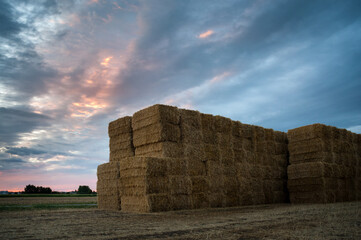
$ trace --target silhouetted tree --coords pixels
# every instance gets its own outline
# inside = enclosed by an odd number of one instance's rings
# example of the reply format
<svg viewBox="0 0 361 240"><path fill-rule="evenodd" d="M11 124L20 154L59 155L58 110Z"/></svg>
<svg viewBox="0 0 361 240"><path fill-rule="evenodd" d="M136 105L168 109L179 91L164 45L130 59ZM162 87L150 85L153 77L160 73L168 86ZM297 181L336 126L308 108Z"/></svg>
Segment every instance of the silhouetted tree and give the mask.
<svg viewBox="0 0 361 240"><path fill-rule="evenodd" d="M38 186L30 185L30 184L26 186L24 190L25 193L41 193L48 194L52 193L52 192L51 188L47 187Z"/></svg>
<svg viewBox="0 0 361 240"><path fill-rule="evenodd" d="M88 187L90 186L79 186L77 193L80 194L91 194L92 192L92 190Z"/></svg>

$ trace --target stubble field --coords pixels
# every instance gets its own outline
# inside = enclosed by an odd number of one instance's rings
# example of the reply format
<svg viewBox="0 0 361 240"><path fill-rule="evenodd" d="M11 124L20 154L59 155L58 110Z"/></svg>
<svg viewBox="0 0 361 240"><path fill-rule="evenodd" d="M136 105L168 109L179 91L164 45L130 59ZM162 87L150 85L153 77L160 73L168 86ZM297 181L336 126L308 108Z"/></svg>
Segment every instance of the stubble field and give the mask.
<svg viewBox="0 0 361 240"><path fill-rule="evenodd" d="M145 239L361 239L361 202L350 202L348 203L301 205L284 204L278 205L265 205L229 208L193 210L143 214L136 214L98 210L94 208L73 208L22 210L10 210L2 209L0 213L0 235L2 239ZM93 202L95 198L84 200L78 199L79 203ZM74 202L75 198L67 200ZM43 199L43 204L48 200Z"/></svg>

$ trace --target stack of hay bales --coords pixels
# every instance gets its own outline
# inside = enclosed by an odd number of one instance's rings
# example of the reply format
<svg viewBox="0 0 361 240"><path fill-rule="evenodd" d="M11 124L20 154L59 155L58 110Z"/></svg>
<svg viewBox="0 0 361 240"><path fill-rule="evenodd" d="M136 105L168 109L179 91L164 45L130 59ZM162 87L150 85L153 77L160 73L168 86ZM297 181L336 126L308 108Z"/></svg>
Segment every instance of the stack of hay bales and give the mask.
<svg viewBox="0 0 361 240"><path fill-rule="evenodd" d="M112 161L114 162L105 163L98 166L97 171L98 180L97 183L97 188L98 208L102 209L113 210L121 210L121 205L119 187L118 183L119 179L119 162Z"/></svg>
<svg viewBox="0 0 361 240"><path fill-rule="evenodd" d="M287 138L285 133L278 132L260 127L243 124L224 117L211 115L164 105L155 105L139 111L131 117L125 117L109 124L110 148L110 163L118 163L119 177L114 179L121 204L122 211L139 212L166 211L170 210L236 206L242 205L285 202L287 198L286 181L287 153ZM108 196L100 186L98 192L99 196ZM101 170L98 171L99 187L101 184ZM102 200L105 204L100 204L99 208L105 208L106 201Z"/></svg>
<svg viewBox="0 0 361 240"><path fill-rule="evenodd" d="M290 195L290 201L293 203L326 203L344 201L352 201L358 199L358 195L360 191L358 184L359 174L358 170L360 165L360 161L359 144L358 140L359 136L346 130L320 124L313 124L288 131L290 162L288 169L288 188Z"/></svg>

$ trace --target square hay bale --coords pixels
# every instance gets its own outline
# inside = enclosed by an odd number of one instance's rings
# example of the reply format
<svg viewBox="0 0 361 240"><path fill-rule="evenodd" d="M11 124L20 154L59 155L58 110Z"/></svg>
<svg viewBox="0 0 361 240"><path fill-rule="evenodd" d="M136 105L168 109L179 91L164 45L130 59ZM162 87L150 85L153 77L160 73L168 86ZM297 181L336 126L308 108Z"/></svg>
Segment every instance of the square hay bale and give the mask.
<svg viewBox="0 0 361 240"><path fill-rule="evenodd" d="M119 182L119 186L124 189L125 188L130 188L128 189L136 188L140 187L144 189L145 192L146 188L146 181L147 177L143 175L139 176L121 176L121 177L118 182ZM131 169L127 169L129 170L126 170L129 174L130 170ZM133 174L132 172L131 174Z"/></svg>
<svg viewBox="0 0 361 240"><path fill-rule="evenodd" d="M169 192L169 181L168 177L147 177L146 180L146 194L161 194L159 193L165 194Z"/></svg>
<svg viewBox="0 0 361 240"><path fill-rule="evenodd" d="M290 192L289 197L290 195L290 202L294 204L301 203L327 203L327 200L325 191L315 191L311 192Z"/></svg>
<svg viewBox="0 0 361 240"><path fill-rule="evenodd" d="M288 133L278 131L274 131L274 137L276 142L279 143L286 143L286 144L288 143L287 134Z"/></svg>
<svg viewBox="0 0 361 240"><path fill-rule="evenodd" d="M122 134L131 133L132 131L131 123L132 119L132 117L126 116L127 117L120 118L116 120L109 123L108 128L108 134L111 138Z"/></svg>
<svg viewBox="0 0 361 240"><path fill-rule="evenodd" d="M283 191L275 191L271 194L273 194L273 199L272 203L287 203L289 202L287 193Z"/></svg>
<svg viewBox="0 0 361 240"><path fill-rule="evenodd" d="M113 179L109 180L98 180L97 183L96 188L98 193L101 194L111 195L112 194L117 194L118 190L118 180L116 179Z"/></svg>
<svg viewBox="0 0 361 240"><path fill-rule="evenodd" d="M153 176L157 177L162 176L167 176L169 170L168 166L170 159L165 158L161 158L147 157L148 158L144 158L144 159L146 166L146 176Z"/></svg>
<svg viewBox="0 0 361 240"><path fill-rule="evenodd" d="M255 144L252 139L244 138L243 141L243 148L246 152L247 151L253 152L255 150L255 146L254 146Z"/></svg>
<svg viewBox="0 0 361 240"><path fill-rule="evenodd" d="M197 159L189 158L188 159L188 175L191 176L206 176L207 174L207 162L205 161L201 161Z"/></svg>
<svg viewBox="0 0 361 240"><path fill-rule="evenodd" d="M221 147L220 145L219 150L220 160L223 165L226 166L233 166L234 164L234 153L232 148L228 147Z"/></svg>
<svg viewBox="0 0 361 240"><path fill-rule="evenodd" d="M128 149L124 149L114 150L109 153L109 161L112 162L122 161L122 159L129 157L135 156L134 151L132 148L126 148Z"/></svg>
<svg viewBox="0 0 361 240"><path fill-rule="evenodd" d="M279 154L271 156L272 158L272 162L275 163L270 165L272 165L279 166L277 167L282 167L286 168L289 165L288 160L288 155L286 154Z"/></svg>
<svg viewBox="0 0 361 240"><path fill-rule="evenodd" d="M192 208L195 209L208 208L210 207L209 196L207 192L202 192L198 193L192 193L191 198L192 204Z"/></svg>
<svg viewBox="0 0 361 240"><path fill-rule="evenodd" d="M217 145L209 144L204 144L205 160L208 161L213 161L218 162L220 161L220 157L219 150Z"/></svg>
<svg viewBox="0 0 361 240"><path fill-rule="evenodd" d="M253 140L254 138L254 133L255 129L254 126L247 124L241 124L241 132L242 136L244 139Z"/></svg>
<svg viewBox="0 0 361 240"><path fill-rule="evenodd" d="M209 196L209 206L213 208L221 207L223 206L223 202L224 196L223 194L218 192L219 193L210 193Z"/></svg>
<svg viewBox="0 0 361 240"><path fill-rule="evenodd" d="M184 157L186 157L190 159L196 160L196 159L200 161L204 161L207 159L205 158L204 145L202 144L183 144Z"/></svg>
<svg viewBox="0 0 361 240"><path fill-rule="evenodd" d="M208 193L209 189L209 182L207 177L205 176L192 176L191 178L192 188L191 190L192 194L199 193Z"/></svg>
<svg viewBox="0 0 361 240"><path fill-rule="evenodd" d="M124 136L122 135L115 136L117 137L110 138L109 142L109 146L110 152L112 152L118 150L127 149L131 149L134 153L134 148L132 142L132 136L127 136L126 138L128 139L124 140L124 138L118 137L119 136Z"/></svg>
<svg viewBox="0 0 361 240"><path fill-rule="evenodd" d="M223 201L222 204L223 207L230 207L239 206L239 204L240 200L238 195L234 194L235 195L224 195Z"/></svg>
<svg viewBox="0 0 361 240"><path fill-rule="evenodd" d="M265 195L263 191L252 191L251 194L252 198L250 199L252 199L252 203L255 205L261 204L265 204L266 202L266 200Z"/></svg>
<svg viewBox="0 0 361 240"><path fill-rule="evenodd" d="M291 164L305 163L308 162L322 162L331 163L335 161L335 159L336 155L330 152L311 152L309 153L293 154L291 153L289 160Z"/></svg>
<svg viewBox="0 0 361 240"><path fill-rule="evenodd" d="M242 177L245 178L249 178L251 177L249 169L250 167L248 163L235 163L235 167L236 169L237 175Z"/></svg>
<svg viewBox="0 0 361 240"><path fill-rule="evenodd" d="M280 143L274 142L274 154L278 155L283 154L288 154L288 145L285 143Z"/></svg>
<svg viewBox="0 0 361 240"><path fill-rule="evenodd" d="M265 141L268 141L275 142L275 133L273 129L264 129L265 137Z"/></svg>
<svg viewBox="0 0 361 240"><path fill-rule="evenodd" d="M255 144L255 149L254 147L255 152L260 153L266 153L267 151L267 143L263 141L256 141Z"/></svg>
<svg viewBox="0 0 361 240"><path fill-rule="evenodd" d="M221 163L219 162L211 161L207 161L206 163L207 171L207 175L211 178L217 178L223 175L223 167Z"/></svg>
<svg viewBox="0 0 361 240"><path fill-rule="evenodd" d="M224 177L227 177L236 178L237 174L237 170L235 165L224 166L223 164L222 168L222 172ZM236 179L235 181L237 181Z"/></svg>
<svg viewBox="0 0 361 240"><path fill-rule="evenodd" d="M315 139L311 139L309 140L290 143L288 147L290 155L294 155L298 154L316 152L330 152L331 148L330 141L326 139L317 138Z"/></svg>
<svg viewBox="0 0 361 240"><path fill-rule="evenodd" d="M237 136L233 136L231 140L231 144L234 150L241 150L243 149L243 145L242 145L243 143L242 138Z"/></svg>
<svg viewBox="0 0 361 240"><path fill-rule="evenodd" d="M288 177L289 180L292 179L306 178L310 178L325 177L324 170L324 168L325 164L320 162L309 162L311 163L293 164L289 165L287 169Z"/></svg>
<svg viewBox="0 0 361 240"><path fill-rule="evenodd" d="M232 147L232 137L231 133L227 133L219 132L218 134L217 132L218 144L220 146L227 146Z"/></svg>
<svg viewBox="0 0 361 240"><path fill-rule="evenodd" d="M183 109L179 109L180 116L181 120L181 125L186 125L194 129L201 130L201 116L200 112L191 110Z"/></svg>
<svg viewBox="0 0 361 240"><path fill-rule="evenodd" d="M268 155L272 155L276 154L276 143L273 141L266 141L265 144L266 152ZM277 153L277 154L281 154L286 152L282 152L281 153Z"/></svg>
<svg viewBox="0 0 361 240"><path fill-rule="evenodd" d="M215 132L215 117L213 115L209 114L204 114L202 113L200 114L201 120L202 131L203 131L207 130L211 132Z"/></svg>
<svg viewBox="0 0 361 240"><path fill-rule="evenodd" d="M135 130L133 132L133 144L136 148L137 147L153 143L169 141L174 142L180 142L181 138L180 128L179 125L176 125L168 123L157 123L155 124L149 125L141 129Z"/></svg>
<svg viewBox="0 0 361 240"><path fill-rule="evenodd" d="M122 196L121 199L121 208L123 212L132 212L139 213L150 212L151 210L150 206L149 205L148 197L146 196Z"/></svg>
<svg viewBox="0 0 361 240"><path fill-rule="evenodd" d="M232 136L237 138L242 139L241 126L242 125L241 122L237 121L232 121Z"/></svg>
<svg viewBox="0 0 361 240"><path fill-rule="evenodd" d="M287 135L287 137L290 143L294 143L300 141L308 140L316 138L329 139L332 131L330 127L322 124L312 124L314 125L310 125L288 130Z"/></svg>
<svg viewBox="0 0 361 240"><path fill-rule="evenodd" d="M182 144L174 142L157 142L159 143L155 143L142 146L138 147L135 148L135 156L160 157L178 158L183 157L183 153Z"/></svg>
<svg viewBox="0 0 361 240"><path fill-rule="evenodd" d="M187 144L201 144L203 140L202 132L201 129L197 129L189 125L185 124L181 124L180 133L181 131L181 142Z"/></svg>
<svg viewBox="0 0 361 240"><path fill-rule="evenodd" d="M168 211L172 209L171 206L171 202L170 198L168 194L149 194L147 196L149 207L149 212L153 212Z"/></svg>
<svg viewBox="0 0 361 240"><path fill-rule="evenodd" d="M191 209L192 207L192 199L190 195L182 194L179 194L175 195L170 195L170 209L172 210L176 210Z"/></svg>
<svg viewBox="0 0 361 240"><path fill-rule="evenodd" d="M181 194L190 195L191 193L192 181L191 183L190 177L184 176L169 176L169 186L170 194Z"/></svg>
<svg viewBox="0 0 361 240"><path fill-rule="evenodd" d="M208 144L217 145L218 143L218 139L217 132L214 130L202 129L203 143Z"/></svg>
<svg viewBox="0 0 361 240"><path fill-rule="evenodd" d="M261 127L257 126L254 126L255 141L258 142L264 142L265 140L265 129Z"/></svg>
<svg viewBox="0 0 361 240"><path fill-rule="evenodd" d="M134 113L132 121L132 125L133 131L140 129L153 124L161 122L162 123L170 123L175 125L179 125L180 121L180 115L178 109L178 108L170 106L162 105L157 104Z"/></svg>
<svg viewBox="0 0 361 240"><path fill-rule="evenodd" d="M250 153L250 152L243 149L233 149L234 154L234 158L235 162L245 163L249 162L248 160Z"/></svg>
<svg viewBox="0 0 361 240"><path fill-rule="evenodd" d="M239 185L237 175L232 175L234 176L223 176L223 186L224 184L223 190L223 194L226 196L237 196L238 198L239 192ZM237 201L238 203L238 200Z"/></svg>
<svg viewBox="0 0 361 240"><path fill-rule="evenodd" d="M220 133L227 134L231 134L232 126L232 120L228 118L220 116L216 115L218 116L214 116L214 120L215 130Z"/></svg>
<svg viewBox="0 0 361 240"><path fill-rule="evenodd" d="M109 210L115 210L117 211L121 209L121 205L119 196L117 195L108 196L106 195L98 195L97 197L97 201L98 209Z"/></svg>
<svg viewBox="0 0 361 240"><path fill-rule="evenodd" d="M105 163L98 166L97 168L97 172L98 180L109 180L118 179L119 177L119 163L117 162L108 162L110 163Z"/></svg>
<svg viewBox="0 0 361 240"><path fill-rule="evenodd" d="M167 159L168 170L167 175L170 176L186 176L187 174L188 167L187 160L186 158L171 158Z"/></svg>
<svg viewBox="0 0 361 240"><path fill-rule="evenodd" d="M210 193L222 193L223 191L224 186L223 179L222 175L217 175L219 176L210 176L209 179L209 189Z"/></svg>

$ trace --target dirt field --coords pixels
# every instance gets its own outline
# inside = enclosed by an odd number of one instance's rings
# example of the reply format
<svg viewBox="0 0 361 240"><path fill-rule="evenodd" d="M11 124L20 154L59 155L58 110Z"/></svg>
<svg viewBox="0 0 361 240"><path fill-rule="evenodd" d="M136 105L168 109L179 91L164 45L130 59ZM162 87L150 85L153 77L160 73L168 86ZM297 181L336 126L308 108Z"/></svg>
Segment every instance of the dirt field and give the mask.
<svg viewBox="0 0 361 240"><path fill-rule="evenodd" d="M12 198L0 198L0 206L3 205L11 204L22 205L43 204L57 204L78 203L90 203L97 202L97 197L16 197Z"/></svg>
<svg viewBox="0 0 361 240"><path fill-rule="evenodd" d="M220 209L195 210L146 214L135 214L105 211L94 209L37 210L33 211L4 211L0 213L0 235L2 239L63 239L67 238L74 239L361 239L361 202L352 202L350 203L343 203L320 205L266 205Z"/></svg>

